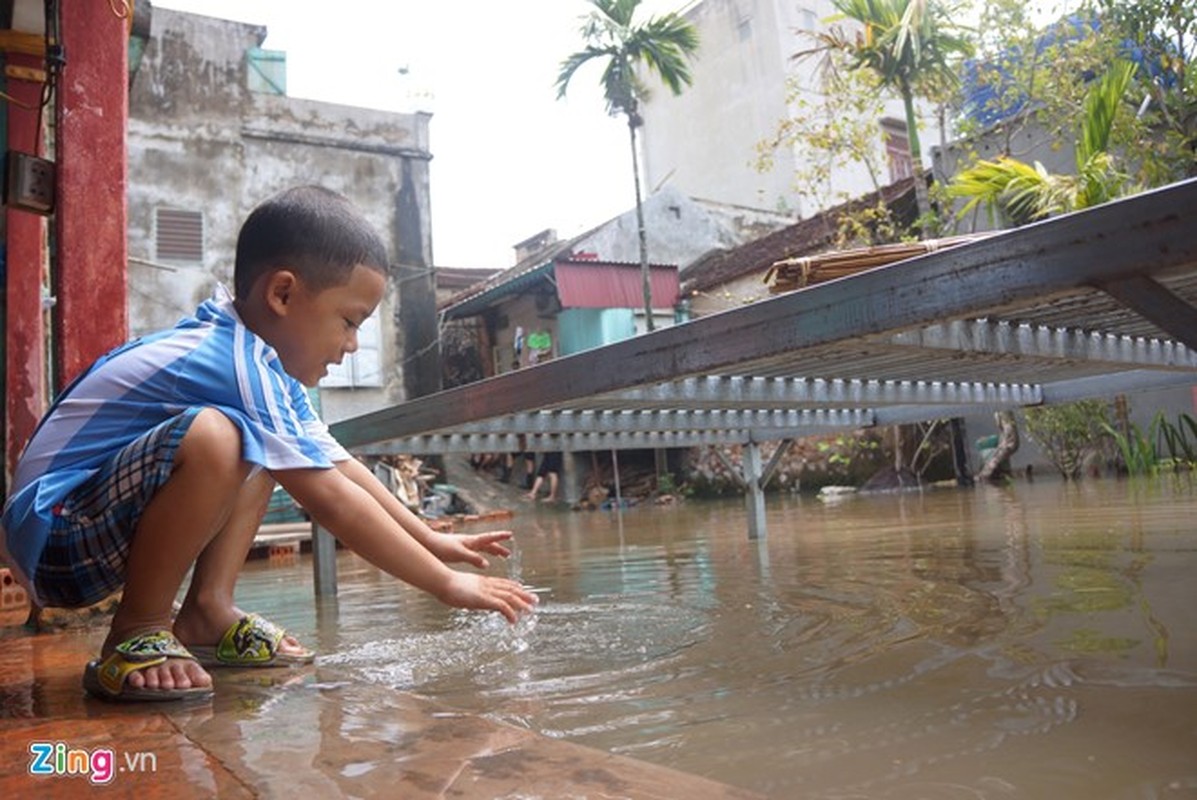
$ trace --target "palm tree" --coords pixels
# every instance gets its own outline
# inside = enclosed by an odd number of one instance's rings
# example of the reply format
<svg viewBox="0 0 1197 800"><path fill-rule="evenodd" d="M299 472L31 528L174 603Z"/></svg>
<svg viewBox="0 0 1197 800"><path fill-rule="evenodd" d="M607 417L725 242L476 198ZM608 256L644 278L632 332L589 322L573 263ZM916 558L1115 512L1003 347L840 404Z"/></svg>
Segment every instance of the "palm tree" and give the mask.
<svg viewBox="0 0 1197 800"><path fill-rule="evenodd" d="M948 8L939 0L831 0L842 17L856 21L864 30L849 35L842 26L834 25L827 30L810 34L816 41L815 48L795 54L794 58L803 58L816 54L847 56L851 70L868 70L878 79L882 87L896 92L903 101L908 143L914 171L914 186L921 233L926 239L931 211L927 187L923 174L921 146L914 106L914 93L941 92L958 81L951 62L954 55L970 53L971 45L950 22ZM959 483L963 485L972 481L964 472L963 426L957 417L950 422ZM903 465L902 425L894 427L894 449L895 469L900 475ZM834 70L834 62L829 58L826 63Z"/></svg>
<svg viewBox="0 0 1197 800"><path fill-rule="evenodd" d="M1079 137L1075 150L1077 174L1051 174L1038 162L1032 165L1004 155L992 160L982 160L958 174L948 189L950 195L970 198L959 213L962 217L981 204L986 204L992 218L995 209L1001 209L1014 224L1022 224L1049 216L1098 205L1122 194L1126 187L1127 177L1118 171L1109 150L1109 140L1115 117L1136 71L1136 64L1120 60L1114 62L1100 80L1091 87L1085 97Z"/></svg>
<svg viewBox="0 0 1197 800"><path fill-rule="evenodd" d="M635 187L639 247L647 330L654 330L650 278L639 174L636 130L642 123L638 106L650 93L637 72L641 67L656 73L675 96L692 83L687 61L698 48L698 34L690 23L675 13L650 18L640 25L632 21L641 0L589 0L595 8L584 18L581 31L585 46L562 61L556 83L558 100L565 96L570 81L580 67L594 60L606 60L601 79L608 114L626 116L629 130Z"/></svg>
<svg viewBox="0 0 1197 800"><path fill-rule="evenodd" d="M950 62L954 54L966 54L972 50L968 40L958 34L949 20L948 9L936 0L831 0L840 14L861 24L864 30L851 36L839 26L832 26L829 30L812 34L818 43L814 49L797 54L799 58L820 52L838 52L848 56L852 69L867 69L876 75L883 87L896 91L903 101L908 141L916 178L915 187L917 206L925 233L926 221L930 216L930 206L926 183L922 179L922 153L914 106L915 93L929 88L954 85L958 80Z"/></svg>

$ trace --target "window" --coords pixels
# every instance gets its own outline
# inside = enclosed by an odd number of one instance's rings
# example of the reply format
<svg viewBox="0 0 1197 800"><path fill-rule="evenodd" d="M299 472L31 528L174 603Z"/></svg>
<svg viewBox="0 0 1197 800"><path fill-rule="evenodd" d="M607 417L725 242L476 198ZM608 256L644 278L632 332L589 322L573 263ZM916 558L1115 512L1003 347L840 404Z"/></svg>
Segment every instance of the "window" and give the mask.
<svg viewBox="0 0 1197 800"><path fill-rule="evenodd" d="M285 51L263 49L255 47L247 51L247 82L249 91L286 96L286 55Z"/></svg>
<svg viewBox="0 0 1197 800"><path fill-rule="evenodd" d="M881 120L882 137L885 146L891 182L895 182L914 176L914 167L907 134L905 124L895 119L887 118Z"/></svg>
<svg viewBox="0 0 1197 800"><path fill-rule="evenodd" d="M202 264L204 253L204 220L202 212L163 208L157 208L155 214L155 252L157 261L175 263Z"/></svg>
<svg viewBox="0 0 1197 800"><path fill-rule="evenodd" d="M381 357L381 336L378 310L363 322L358 331L358 350L346 356L340 365L331 364L328 373L320 382L320 388L379 387L383 385Z"/></svg>

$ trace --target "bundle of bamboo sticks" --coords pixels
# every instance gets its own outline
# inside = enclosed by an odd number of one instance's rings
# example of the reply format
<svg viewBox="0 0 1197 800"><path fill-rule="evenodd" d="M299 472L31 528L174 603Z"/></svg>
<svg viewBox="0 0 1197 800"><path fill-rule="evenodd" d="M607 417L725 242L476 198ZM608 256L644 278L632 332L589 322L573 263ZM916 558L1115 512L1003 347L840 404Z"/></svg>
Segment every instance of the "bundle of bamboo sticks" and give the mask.
<svg viewBox="0 0 1197 800"><path fill-rule="evenodd" d="M796 258L784 259L774 263L767 271L763 279L769 286L770 293L779 294L850 275L869 269L890 264L917 256L962 245L988 237L993 233L981 233L908 243L889 244Z"/></svg>

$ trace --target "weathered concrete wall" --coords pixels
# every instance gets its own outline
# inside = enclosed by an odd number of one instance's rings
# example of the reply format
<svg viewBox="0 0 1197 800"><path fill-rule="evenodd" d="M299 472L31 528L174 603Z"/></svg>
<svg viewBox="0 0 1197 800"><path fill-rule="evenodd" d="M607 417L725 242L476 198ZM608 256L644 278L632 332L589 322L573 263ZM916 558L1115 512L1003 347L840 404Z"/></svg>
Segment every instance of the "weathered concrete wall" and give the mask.
<svg viewBox="0 0 1197 800"><path fill-rule="evenodd" d="M152 33L130 95L129 164L130 333L137 335L173 324L211 294L217 282L231 286L236 237L241 221L260 200L291 186L313 182L345 194L357 204L383 236L394 264L416 255L431 282L431 239L428 170L428 114L407 115L253 92L247 88L247 51L265 40L265 28L155 8ZM334 421L404 399L403 334L396 322L400 285L394 274L380 312L383 386L320 389L325 418ZM157 207L202 211L205 220L202 264L155 263L154 218Z"/></svg>
<svg viewBox="0 0 1197 800"><path fill-rule="evenodd" d="M749 241L748 231L759 235L793 222L787 216L763 213L751 208L717 207L690 199L677 185L670 184L642 201L649 261L655 264L676 264L682 269L711 250L733 248ZM576 249L596 253L600 260L639 263L639 246L635 207L604 224L582 240Z"/></svg>

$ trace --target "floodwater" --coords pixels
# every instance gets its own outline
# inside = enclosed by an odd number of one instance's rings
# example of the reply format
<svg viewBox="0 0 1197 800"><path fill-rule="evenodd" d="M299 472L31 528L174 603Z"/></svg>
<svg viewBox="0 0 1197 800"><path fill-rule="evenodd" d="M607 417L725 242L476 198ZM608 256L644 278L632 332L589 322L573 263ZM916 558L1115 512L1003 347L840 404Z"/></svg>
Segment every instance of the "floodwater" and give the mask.
<svg viewBox="0 0 1197 800"><path fill-rule="evenodd" d="M312 610L307 560L291 568L257 568L245 577L246 592L276 587L276 618L320 646L322 671L422 695L540 733L689 772L779 798L1197 798L1197 481L1186 475L1149 480L1018 483L1012 487L849 498L831 505L812 498L771 498L766 540L750 543L741 501L698 502L607 513L530 510L514 520L519 553L502 568L541 591L542 605L513 629L494 616L453 611L377 572L352 555L341 555L342 593Z"/></svg>

